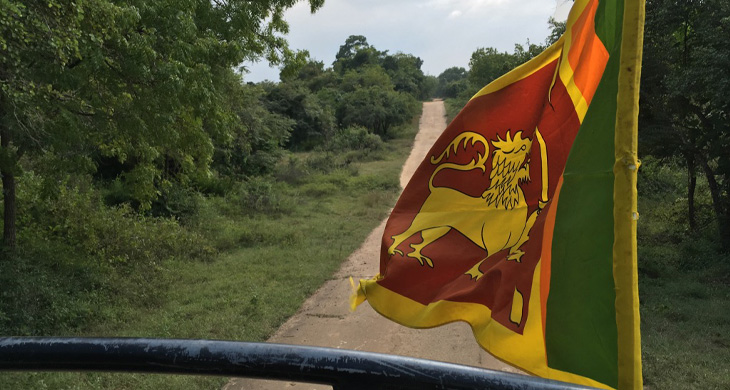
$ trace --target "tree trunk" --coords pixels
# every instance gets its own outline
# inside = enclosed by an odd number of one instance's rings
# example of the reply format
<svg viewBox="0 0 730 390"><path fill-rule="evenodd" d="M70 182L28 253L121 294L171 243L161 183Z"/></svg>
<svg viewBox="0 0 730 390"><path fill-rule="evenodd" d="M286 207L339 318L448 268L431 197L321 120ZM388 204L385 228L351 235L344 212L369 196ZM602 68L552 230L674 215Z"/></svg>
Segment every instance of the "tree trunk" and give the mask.
<svg viewBox="0 0 730 390"><path fill-rule="evenodd" d="M0 164L0 176L2 176L3 201L4 205L4 218L3 245L6 250L14 251L16 244L16 185L15 176L12 167L7 166L8 162L5 164ZM8 129L4 127L0 127L0 150L7 152L10 145L10 138Z"/></svg>
<svg viewBox="0 0 730 390"><path fill-rule="evenodd" d="M696 168L695 159L693 155L688 153L686 158L688 178L688 218L689 226L691 231L696 231L696 221L695 198L695 192L697 179L696 176Z"/></svg>
<svg viewBox="0 0 730 390"><path fill-rule="evenodd" d="M723 250L727 251L730 250L730 219L727 214L727 209L722 198L720 188L714 173L705 158L700 158L700 163L707 179L710 190L713 203L713 207L718 225L720 240Z"/></svg>
<svg viewBox="0 0 730 390"><path fill-rule="evenodd" d="M13 251L16 245L16 189L15 176L11 173L1 172L2 176L2 180L4 200L4 220L3 243L6 249Z"/></svg>

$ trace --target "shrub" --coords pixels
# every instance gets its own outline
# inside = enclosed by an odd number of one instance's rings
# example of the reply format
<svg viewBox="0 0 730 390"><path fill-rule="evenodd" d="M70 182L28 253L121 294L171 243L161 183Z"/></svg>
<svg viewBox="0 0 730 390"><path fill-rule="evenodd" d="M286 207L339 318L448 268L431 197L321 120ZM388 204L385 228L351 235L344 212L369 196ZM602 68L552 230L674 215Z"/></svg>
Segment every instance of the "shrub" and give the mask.
<svg viewBox="0 0 730 390"><path fill-rule="evenodd" d="M295 185L297 184L301 184L309 174L308 169L304 165L300 159L294 156L289 156L289 158L282 164L277 165L274 174L277 181Z"/></svg>
<svg viewBox="0 0 730 390"><path fill-rule="evenodd" d="M292 207L281 193L285 189L284 185L280 185L268 178L258 177L253 177L241 184L237 192L231 195L231 200L240 207L241 212L245 214L252 214L261 213L270 215L275 214L286 213L290 211Z"/></svg>
<svg viewBox="0 0 730 390"><path fill-rule="evenodd" d="M346 156L339 153L328 152L323 154L316 154L309 156L306 160L306 165L313 171L326 174L338 170L348 170L352 162L352 161L346 158Z"/></svg>
<svg viewBox="0 0 730 390"><path fill-rule="evenodd" d="M325 144L324 149L330 151L358 150L373 151L383 149L384 143L378 135L371 133L364 127L355 125L340 130Z"/></svg>
<svg viewBox="0 0 730 390"><path fill-rule="evenodd" d="M135 263L146 266L158 265L172 258L185 258L204 259L210 256L212 252L204 243L202 237L181 227L175 219L167 217L151 217L135 213L128 204L110 207L105 206L98 191L94 189L89 177L66 177L59 183L57 192L49 196L40 196L42 182L38 176L29 173L24 175L18 186L19 212L22 229L20 236L25 235L40 240L61 240L79 255L93 257L96 261L117 264Z"/></svg>
<svg viewBox="0 0 730 390"><path fill-rule="evenodd" d="M670 195L678 195L683 193L686 186L686 173L676 164L670 161L663 161L650 156L643 156L642 163L638 175L638 190L641 195L646 197L653 198L659 197L663 199Z"/></svg>
<svg viewBox="0 0 730 390"><path fill-rule="evenodd" d="M4 334L27 335L61 334L81 328L108 315L107 311L99 311L98 307L108 307L114 302L129 302L136 306L151 304L157 300L161 274L167 262L173 259L209 259L214 252L201 235L183 228L174 218L153 217L138 214L127 204L110 207L105 205L100 191L93 187L90 177L84 175L55 178L55 191L46 191L48 182L29 170L18 180L18 249L11 260L0 262L0 283L2 287L0 303L0 331Z"/></svg>
<svg viewBox="0 0 730 390"><path fill-rule="evenodd" d="M338 118L344 126L356 125L363 126L384 137L390 128L407 122L418 112L419 102L409 94L386 89L382 87L370 87L358 89L344 95L338 108Z"/></svg>

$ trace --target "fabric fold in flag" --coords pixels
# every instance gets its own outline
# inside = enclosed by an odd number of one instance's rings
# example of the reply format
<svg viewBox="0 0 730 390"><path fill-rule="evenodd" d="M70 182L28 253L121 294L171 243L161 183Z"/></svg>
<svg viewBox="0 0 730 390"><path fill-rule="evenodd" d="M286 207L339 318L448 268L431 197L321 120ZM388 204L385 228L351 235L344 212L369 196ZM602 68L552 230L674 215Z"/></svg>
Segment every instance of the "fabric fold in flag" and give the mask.
<svg viewBox="0 0 730 390"><path fill-rule="evenodd" d="M360 281L351 300L352 308L366 300L377 312L407 327L426 328L461 320L471 325L477 342L495 357L541 377L604 388L641 389L641 371L636 273L636 128L644 1L604 0L575 0L562 38L541 54L483 88L469 102L440 136L405 188L388 221L382 238L380 272L374 279Z"/></svg>

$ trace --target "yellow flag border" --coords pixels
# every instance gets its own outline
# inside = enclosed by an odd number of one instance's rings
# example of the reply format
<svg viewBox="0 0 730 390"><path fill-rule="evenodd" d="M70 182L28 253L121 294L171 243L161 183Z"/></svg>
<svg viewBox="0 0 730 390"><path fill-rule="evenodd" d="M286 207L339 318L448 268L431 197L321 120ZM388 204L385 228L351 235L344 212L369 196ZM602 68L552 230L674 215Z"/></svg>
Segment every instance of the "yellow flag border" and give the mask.
<svg viewBox="0 0 730 390"><path fill-rule="evenodd" d="M542 311L540 295L541 271L542 261L539 261L534 271L531 294L533 298L529 300L527 321L522 335L516 333L491 318L491 310L482 304L441 300L424 305L390 290L377 283L379 276L368 280L360 280L358 287L351 281L355 289L351 302L353 309L366 298L374 310L388 319L405 326L419 329L432 328L459 321L467 323L471 328L477 342L486 351L504 363L534 375L549 379L595 387L601 389L613 389L611 387L584 376L548 367L542 323Z"/></svg>

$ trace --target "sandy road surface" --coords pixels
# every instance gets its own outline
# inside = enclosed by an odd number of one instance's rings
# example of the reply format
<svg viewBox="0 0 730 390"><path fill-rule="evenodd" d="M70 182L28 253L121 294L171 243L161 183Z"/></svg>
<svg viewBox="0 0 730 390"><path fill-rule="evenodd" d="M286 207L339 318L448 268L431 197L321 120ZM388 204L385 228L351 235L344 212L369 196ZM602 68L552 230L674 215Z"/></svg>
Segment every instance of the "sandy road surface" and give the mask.
<svg viewBox="0 0 730 390"><path fill-rule="evenodd" d="M356 280L371 277L378 272L380 241L385 224L384 220L367 238L359 249L353 252L331 279L306 300L298 312L280 327L268 342L330 347L409 356L456 363L514 372L519 371L497 360L482 350L475 342L470 328L465 323L456 323L432 329L416 330L404 327L388 320L376 313L366 302L354 312L350 313L348 297L352 294L349 282L350 275ZM405 185L436 139L446 127L443 101L425 102L419 130L412 151L405 164L400 178L401 186ZM232 379L223 390L254 389L331 389L331 387L308 384L246 379Z"/></svg>

